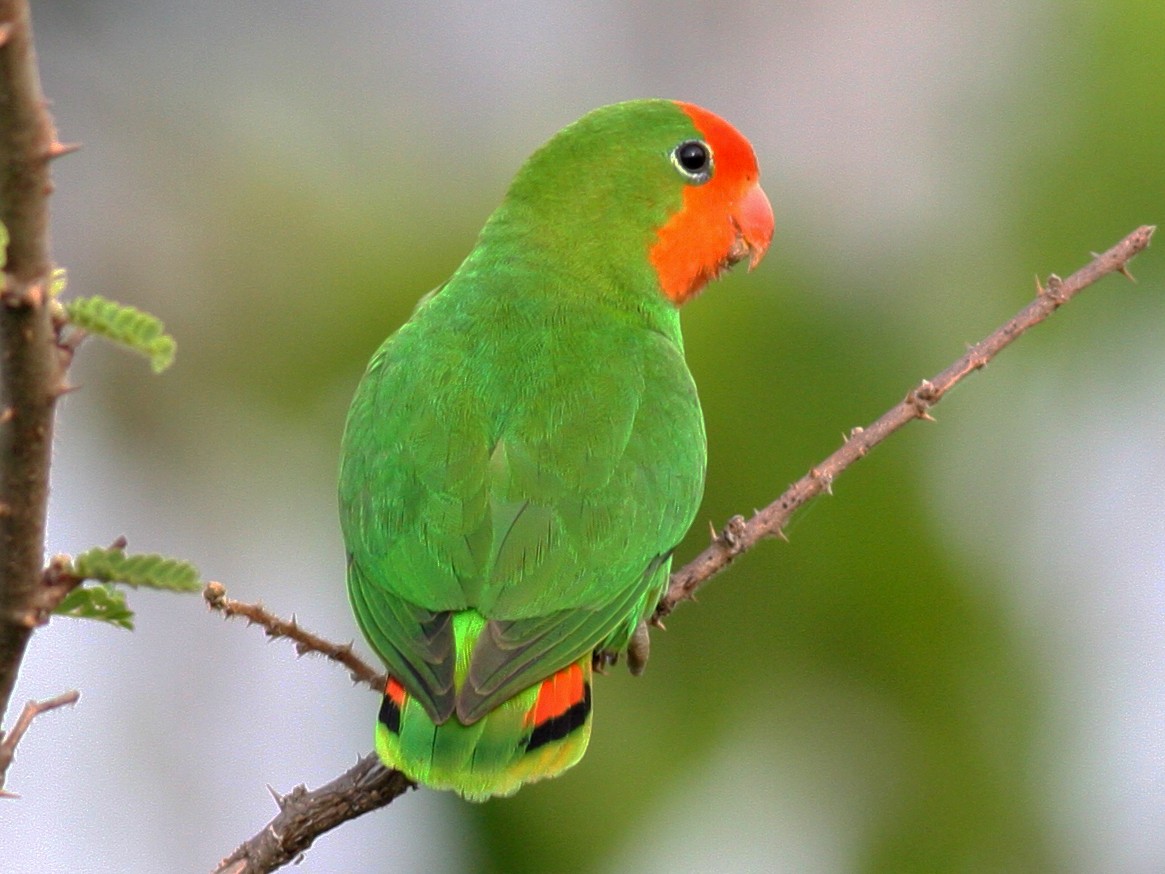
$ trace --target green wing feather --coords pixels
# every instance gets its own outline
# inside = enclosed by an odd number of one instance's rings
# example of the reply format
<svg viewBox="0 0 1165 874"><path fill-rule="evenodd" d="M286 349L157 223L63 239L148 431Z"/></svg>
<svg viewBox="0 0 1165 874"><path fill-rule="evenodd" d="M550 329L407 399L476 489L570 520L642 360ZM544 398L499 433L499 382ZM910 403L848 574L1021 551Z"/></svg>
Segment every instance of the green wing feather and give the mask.
<svg viewBox="0 0 1165 874"><path fill-rule="evenodd" d="M554 270L537 272L538 280L493 263L487 272L464 268L382 347L369 366L348 416L341 473L341 517L349 552L349 589L359 624L386 664L439 724L455 709L463 722L471 722L519 691L597 648L623 648L639 620L651 610L667 577L670 552L689 526L702 492L705 452L703 425L694 386L683 360L675 311L664 302L652 313L617 310L554 286ZM446 616L470 608L489 620L472 653L458 653ZM467 683L454 692L454 662L470 658Z"/></svg>

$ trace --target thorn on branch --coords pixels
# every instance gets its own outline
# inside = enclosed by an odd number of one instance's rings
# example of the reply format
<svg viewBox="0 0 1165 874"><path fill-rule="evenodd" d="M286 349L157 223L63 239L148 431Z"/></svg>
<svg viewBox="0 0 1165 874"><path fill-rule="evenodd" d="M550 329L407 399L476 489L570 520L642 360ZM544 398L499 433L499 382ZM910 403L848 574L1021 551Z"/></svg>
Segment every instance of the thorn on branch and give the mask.
<svg viewBox="0 0 1165 874"><path fill-rule="evenodd" d="M830 496L833 495L832 489L833 475L818 467L813 467L809 473L809 477L816 482L820 484L820 491Z"/></svg>
<svg viewBox="0 0 1165 874"><path fill-rule="evenodd" d="M860 426L856 426L850 430L849 435L843 435L843 443L847 445L856 440L859 441L857 445L858 455L859 458L865 457L871 447L865 441L861 439L865 433L865 429ZM754 515L758 512L754 509Z"/></svg>
<svg viewBox="0 0 1165 874"><path fill-rule="evenodd" d="M64 143L54 140L49 146L47 151L44 156L46 161L50 161L78 151L82 147L80 143Z"/></svg>
<svg viewBox="0 0 1165 874"><path fill-rule="evenodd" d="M63 380L52 389L52 397L54 401L66 395L78 390L79 386L70 382Z"/></svg>
<svg viewBox="0 0 1165 874"><path fill-rule="evenodd" d="M730 518L723 529L716 538L716 542L725 547L731 550L735 550L740 544L746 529L746 522L743 516L738 514Z"/></svg>
<svg viewBox="0 0 1165 874"><path fill-rule="evenodd" d="M1065 302L1067 298L1063 293L1063 281L1057 274L1050 274L1047 280L1046 286L1040 287L1040 295L1053 301L1056 307L1060 306ZM1118 272L1121 268L1117 268Z"/></svg>
<svg viewBox="0 0 1165 874"><path fill-rule="evenodd" d="M281 811L285 808L287 796L278 792L271 784L265 784L268 791L274 800L277 806Z"/></svg>
<svg viewBox="0 0 1165 874"><path fill-rule="evenodd" d="M907 395L906 401L913 409L916 418L926 421L935 421L929 411L938 398L934 385L930 380L924 379L918 386ZM968 366L968 370L973 369Z"/></svg>

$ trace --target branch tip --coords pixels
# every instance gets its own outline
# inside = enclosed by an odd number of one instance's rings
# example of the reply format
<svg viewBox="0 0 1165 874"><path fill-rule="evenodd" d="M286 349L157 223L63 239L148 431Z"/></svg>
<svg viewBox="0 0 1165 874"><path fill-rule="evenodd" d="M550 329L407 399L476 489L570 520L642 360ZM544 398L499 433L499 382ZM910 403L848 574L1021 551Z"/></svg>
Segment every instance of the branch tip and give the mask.
<svg viewBox="0 0 1165 874"><path fill-rule="evenodd" d="M4 782L7 771L15 756L16 748L34 720L42 714L61 707L74 704L80 699L80 691L70 690L51 698L38 701L34 700L27 701L12 729L7 733L0 732L0 798L19 798L19 795L4 790Z"/></svg>
<svg viewBox="0 0 1165 874"><path fill-rule="evenodd" d="M337 645L302 628L294 616L289 620L284 620L270 612L259 603L250 604L227 597L225 588L220 582L207 582L203 591L204 597L210 607L223 614L224 618L240 617L250 625L259 625L269 640L285 638L293 642L297 657L314 652L319 654L346 667L351 675L378 693L382 693L386 681L382 674L354 654L352 642Z"/></svg>
<svg viewBox="0 0 1165 874"><path fill-rule="evenodd" d="M203 595L205 600L211 608L221 610L223 602L226 596L226 589L220 582L214 581L208 581L204 588Z"/></svg>

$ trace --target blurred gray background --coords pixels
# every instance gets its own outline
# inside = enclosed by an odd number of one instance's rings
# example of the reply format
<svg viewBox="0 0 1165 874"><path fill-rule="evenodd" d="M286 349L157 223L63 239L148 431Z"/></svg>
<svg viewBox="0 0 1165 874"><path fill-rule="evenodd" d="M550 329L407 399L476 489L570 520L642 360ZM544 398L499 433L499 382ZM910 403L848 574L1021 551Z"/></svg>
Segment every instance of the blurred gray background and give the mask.
<svg viewBox="0 0 1165 874"><path fill-rule="evenodd" d="M1165 220L1165 120L1160 81L1165 5L1140 3L940 2L349 3L59 0L33 3L41 69L62 138L85 148L55 165L53 250L75 294L102 294L156 312L180 341L176 367L157 379L142 362L96 341L83 347L59 422L48 549L71 554L127 534L131 549L189 557L206 577L336 640L353 638L333 494L338 441L347 402L368 356L425 292L453 270L526 154L593 106L641 95L689 99L725 115L753 140L778 219L777 237L761 268L717 283L684 313L689 358L703 397L711 447L707 498L681 560L704 545L707 525L768 502L820 458L1021 306L1047 272L1066 274L1140 224ZM1134 262L1138 285L1108 278L965 385L936 410L938 425L913 425L852 470L792 525L790 543L763 544L671 619L645 676L600 679L591 752L569 775L481 807L423 789L318 840L299 871L414 871L1162 872L1165 861L1165 256L1158 247ZM81 703L39 719L22 744L8 786L25 797L0 805L5 871L204 872L275 813L266 788L325 783L370 749L377 700L334 667L209 613L199 598L134 592L135 632L58 618L34 637L6 725L21 702L79 687Z"/></svg>

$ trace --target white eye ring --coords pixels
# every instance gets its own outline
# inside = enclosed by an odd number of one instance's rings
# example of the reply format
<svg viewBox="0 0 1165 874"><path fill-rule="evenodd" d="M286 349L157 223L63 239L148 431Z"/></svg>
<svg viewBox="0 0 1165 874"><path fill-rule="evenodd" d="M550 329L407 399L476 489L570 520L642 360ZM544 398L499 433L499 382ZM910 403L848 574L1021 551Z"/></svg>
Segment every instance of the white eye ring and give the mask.
<svg viewBox="0 0 1165 874"><path fill-rule="evenodd" d="M677 145L670 153L671 161L678 171L687 179L696 184L701 184L710 180L713 170L713 161L712 150L706 142L699 140L687 140Z"/></svg>

